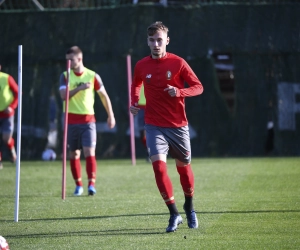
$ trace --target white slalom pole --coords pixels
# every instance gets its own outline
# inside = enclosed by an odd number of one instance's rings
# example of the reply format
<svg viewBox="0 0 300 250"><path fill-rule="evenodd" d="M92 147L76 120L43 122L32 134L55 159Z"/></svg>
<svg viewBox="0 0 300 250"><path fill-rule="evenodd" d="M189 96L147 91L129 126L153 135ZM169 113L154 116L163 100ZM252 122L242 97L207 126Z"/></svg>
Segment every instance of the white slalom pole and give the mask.
<svg viewBox="0 0 300 250"><path fill-rule="evenodd" d="M66 93L65 103L64 118L64 124L63 143L63 153L62 172L62 199L65 200L66 192L66 171L67 151L67 143L68 123L68 116L69 96L69 91L70 79L71 61L69 60L67 60L67 74Z"/></svg>
<svg viewBox="0 0 300 250"><path fill-rule="evenodd" d="M17 150L16 171L16 187L15 206L14 221L18 223L19 211L19 196L20 176L20 165L21 145L21 128L22 108L22 45L19 45L18 48L18 115L17 136Z"/></svg>

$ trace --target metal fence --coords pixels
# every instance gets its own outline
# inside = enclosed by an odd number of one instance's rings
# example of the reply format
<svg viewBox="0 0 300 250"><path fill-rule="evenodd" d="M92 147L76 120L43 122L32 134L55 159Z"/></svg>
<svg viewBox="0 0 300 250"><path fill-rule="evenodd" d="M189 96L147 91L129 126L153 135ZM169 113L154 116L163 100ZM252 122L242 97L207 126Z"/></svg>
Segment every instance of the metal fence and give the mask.
<svg viewBox="0 0 300 250"><path fill-rule="evenodd" d="M131 5L154 5L167 7L170 6L184 6L189 5L197 7L204 5L240 4L255 5L285 4L300 4L300 0L0 0L0 11L22 11L27 10L36 11L55 10L78 9L91 9L112 8Z"/></svg>

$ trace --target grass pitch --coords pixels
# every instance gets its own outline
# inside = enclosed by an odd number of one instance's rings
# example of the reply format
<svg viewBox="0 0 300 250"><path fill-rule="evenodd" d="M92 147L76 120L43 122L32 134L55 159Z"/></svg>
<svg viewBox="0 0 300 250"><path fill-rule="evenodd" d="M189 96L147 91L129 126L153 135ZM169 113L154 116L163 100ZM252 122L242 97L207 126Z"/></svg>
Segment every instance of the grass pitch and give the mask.
<svg viewBox="0 0 300 250"><path fill-rule="evenodd" d="M84 196L73 198L74 184L67 166L67 177L66 200L61 199L62 181L62 165L61 161L49 162L21 162L19 213L19 222L14 222L16 166L4 161L4 167L0 172L0 234L7 239L11 250L28 249L119 249L185 249L189 250L198 249L300 249L300 158L235 158L193 159L192 166L195 176L195 206L198 216L199 228L195 230L188 229L186 220L175 233L164 233L170 217L157 189L151 164L139 159L136 166L132 166L130 160L98 160L97 194L92 197L87 195L85 164L82 160L85 189ZM174 161L169 158L168 163L169 174L173 182L175 197L180 212L185 219L182 207L184 199Z"/></svg>

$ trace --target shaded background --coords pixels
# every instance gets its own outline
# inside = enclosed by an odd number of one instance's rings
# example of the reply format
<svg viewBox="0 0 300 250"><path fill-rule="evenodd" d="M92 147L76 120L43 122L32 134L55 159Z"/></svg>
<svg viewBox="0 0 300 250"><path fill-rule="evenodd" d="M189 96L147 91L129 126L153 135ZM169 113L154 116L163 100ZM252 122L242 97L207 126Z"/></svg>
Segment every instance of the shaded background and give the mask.
<svg viewBox="0 0 300 250"><path fill-rule="evenodd" d="M115 5L109 8L87 8L32 10L15 11L6 9L2 6L0 13L0 61L3 71L18 79L18 45L23 45L23 92L22 115L22 159L39 158L47 143L47 135L49 128L49 111L51 93L56 97L58 134L59 141L56 151L61 153L61 104L58 93L60 75L65 69L65 52L70 46L77 45L84 51L84 65L100 74L111 99L117 123L116 133L98 132L97 157L130 157L130 141L127 131L129 127L126 55L132 54L132 69L138 60L150 53L146 43L146 29L153 22L159 20L164 22L169 28L170 43L167 50L184 58L190 65L204 85L204 93L200 96L186 99L186 110L189 121L197 136L191 140L193 156L261 156L265 155L284 156L300 156L300 119L298 106L300 101L300 75L299 71L300 59L300 7L299 3L274 4L193 4L189 0L187 5L137 4ZM293 89L290 99L294 127L279 127L280 97L277 86L283 82ZM106 114L100 100L96 97L95 108L97 122L106 122ZM144 152L138 139L136 143L138 157L144 157ZM267 130L267 123L274 125Z"/></svg>

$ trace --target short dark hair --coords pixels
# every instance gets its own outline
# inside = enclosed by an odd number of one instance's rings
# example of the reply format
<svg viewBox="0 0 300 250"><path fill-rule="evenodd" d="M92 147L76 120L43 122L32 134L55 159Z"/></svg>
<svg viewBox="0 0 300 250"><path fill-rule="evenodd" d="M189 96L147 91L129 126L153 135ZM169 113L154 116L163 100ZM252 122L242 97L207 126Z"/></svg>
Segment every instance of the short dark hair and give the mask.
<svg viewBox="0 0 300 250"><path fill-rule="evenodd" d="M168 27L164 25L161 21L157 21L153 23L147 28L147 35L149 36L153 36L156 32L160 30L166 32L167 34L169 30Z"/></svg>
<svg viewBox="0 0 300 250"><path fill-rule="evenodd" d="M76 54L74 55L82 54L82 50L77 46L73 46L69 48L66 52L67 56L69 54Z"/></svg>

